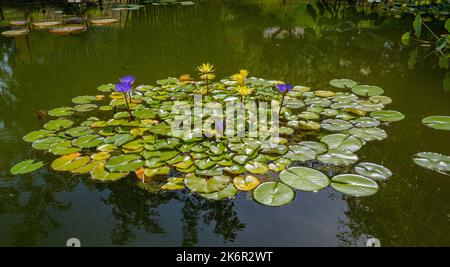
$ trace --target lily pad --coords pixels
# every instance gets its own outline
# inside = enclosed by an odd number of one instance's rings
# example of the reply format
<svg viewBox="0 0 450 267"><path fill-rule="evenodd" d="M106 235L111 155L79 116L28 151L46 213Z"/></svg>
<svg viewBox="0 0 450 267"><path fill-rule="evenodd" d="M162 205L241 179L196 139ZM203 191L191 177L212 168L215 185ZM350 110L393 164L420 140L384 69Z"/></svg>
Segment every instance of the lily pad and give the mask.
<svg viewBox="0 0 450 267"><path fill-rule="evenodd" d="M236 188L242 191L250 191L257 187L261 182L260 181L257 177L250 175L246 175L248 176L237 176L233 179L233 183Z"/></svg>
<svg viewBox="0 0 450 267"><path fill-rule="evenodd" d="M194 176L190 176L185 178L185 183L186 185L191 191L199 193L210 193L219 191L227 187L230 182L230 177L221 175L219 176L213 176L210 178L202 178Z"/></svg>
<svg viewBox="0 0 450 267"><path fill-rule="evenodd" d="M85 104L90 103L97 100L97 96L85 95L83 96L78 96L72 99L72 102L76 104Z"/></svg>
<svg viewBox="0 0 450 267"><path fill-rule="evenodd" d="M106 170L103 163L100 163L90 172L92 179L105 182L114 181L118 180L125 177L130 173L126 172L115 172L113 173Z"/></svg>
<svg viewBox="0 0 450 267"><path fill-rule="evenodd" d="M208 193L200 193L201 196L207 199L218 200L226 199L227 198L231 198L235 196L238 192L238 191L232 183L229 183L228 186L221 190L216 192Z"/></svg>
<svg viewBox="0 0 450 267"><path fill-rule="evenodd" d="M23 140L27 142L32 142L36 141L45 137L53 136L55 135L52 131L44 130L36 130L38 131L34 131L27 134L23 137Z"/></svg>
<svg viewBox="0 0 450 267"><path fill-rule="evenodd" d="M127 155L121 155L110 158L106 163L105 166L109 171L114 172L128 172L133 171L140 168L144 165L144 161L141 160L141 156L134 154L129 154Z"/></svg>
<svg viewBox="0 0 450 267"><path fill-rule="evenodd" d="M350 134L362 140L369 142L369 141L378 140L382 140L386 138L387 138L387 136L386 132L382 129L375 127L371 127L369 128L353 128L348 131Z"/></svg>
<svg viewBox="0 0 450 267"><path fill-rule="evenodd" d="M318 156L317 159L318 160L324 163L333 165L338 166L348 166L358 161L358 156L355 154L347 150L337 149L331 149L326 153Z"/></svg>
<svg viewBox="0 0 450 267"><path fill-rule="evenodd" d="M443 130L450 130L450 116L431 116L424 118L422 121L423 124L434 129Z"/></svg>
<svg viewBox="0 0 450 267"><path fill-rule="evenodd" d="M386 180L392 176L392 172L387 168L383 166L377 164L366 162L362 162L357 164L354 168L355 172L360 175L370 178L374 180Z"/></svg>
<svg viewBox="0 0 450 267"><path fill-rule="evenodd" d="M303 167L292 167L281 172L279 176L281 181L286 184L296 189L304 191L317 191L323 189L329 185L329 180L327 176L321 172L317 170L309 168Z"/></svg>
<svg viewBox="0 0 450 267"><path fill-rule="evenodd" d="M253 192L253 198L259 203L264 205L273 207L285 205L291 202L295 197L295 192L288 186L282 183L278 182L266 182L259 185Z"/></svg>
<svg viewBox="0 0 450 267"><path fill-rule="evenodd" d="M31 159L29 160L22 161L14 165L10 170L11 174L16 175L24 174L32 172L37 170L43 166L44 166L44 163L42 161L34 162L36 161Z"/></svg>
<svg viewBox="0 0 450 267"><path fill-rule="evenodd" d="M378 191L378 184L374 181L366 177L360 175L348 174L344 174L335 176L331 180L331 186L336 190L342 193L350 195L359 197L364 196L370 196L374 194Z"/></svg>
<svg viewBox="0 0 450 267"><path fill-rule="evenodd" d="M51 120L44 125L44 128L51 131L56 131L66 129L72 126L73 125L73 121L66 119L57 119L55 120Z"/></svg>
<svg viewBox="0 0 450 267"><path fill-rule="evenodd" d="M60 108L55 108L49 111L48 112L49 115L57 117L60 116L69 116L73 114L74 112L74 108L72 107L58 107Z"/></svg>
<svg viewBox="0 0 450 267"><path fill-rule="evenodd" d="M413 160L416 164L424 168L436 171L445 174L449 175L450 173L450 156L446 156L441 154L430 152L422 152L415 155L414 154Z"/></svg>
<svg viewBox="0 0 450 267"><path fill-rule="evenodd" d="M162 186L161 185L161 189L166 190L177 190L182 189L185 187L184 184L184 178L178 177L171 177L167 179L167 183Z"/></svg>
<svg viewBox="0 0 450 267"><path fill-rule="evenodd" d="M360 128L378 127L380 124L380 123L377 119L370 117L360 117L350 121L355 127Z"/></svg>
<svg viewBox="0 0 450 267"><path fill-rule="evenodd" d="M78 147L73 147L70 141L61 141L63 142L59 142L52 144L49 148L49 152L50 152L56 155L63 155L76 153L80 151L81 149Z"/></svg>
<svg viewBox="0 0 450 267"><path fill-rule="evenodd" d="M332 87L333 86L337 88L344 89L350 89L358 85L355 81L348 79L334 79L329 82L329 83Z"/></svg>
<svg viewBox="0 0 450 267"><path fill-rule="evenodd" d="M387 122L393 122L402 120L406 117L403 114L397 111L389 110L381 110L377 111L374 111L370 113L370 116L380 121Z"/></svg>
<svg viewBox="0 0 450 267"><path fill-rule="evenodd" d="M87 164L90 160L91 159L87 156L83 156L82 157L80 153L74 153L76 154L72 154L61 156L61 157L54 160L51 166L54 170L61 171L71 171L79 168Z"/></svg>
<svg viewBox="0 0 450 267"><path fill-rule="evenodd" d="M264 163L256 161L252 162L245 165L245 169L249 172L255 174L263 174L268 172L269 171L269 167Z"/></svg>
<svg viewBox="0 0 450 267"><path fill-rule="evenodd" d="M353 152L355 152L359 150L363 145L363 143L360 139L350 135L346 134L331 134L323 137L320 141L323 143L327 144L330 149L334 149L334 148L346 150Z"/></svg>
<svg viewBox="0 0 450 267"><path fill-rule="evenodd" d="M51 145L56 144L54 143L65 141L65 139L58 137L54 136L50 136L42 139L37 140L33 142L32 146L34 149L43 150L47 150L49 149Z"/></svg>
<svg viewBox="0 0 450 267"><path fill-rule="evenodd" d="M353 127L354 126L350 123L346 121L337 119L329 119L322 121L321 126L324 129L334 132L339 132L347 130Z"/></svg>
<svg viewBox="0 0 450 267"><path fill-rule="evenodd" d="M384 90L381 88L377 86L363 85L358 85L352 88L352 92L356 94L356 95L368 97L374 96L381 95L384 93Z"/></svg>

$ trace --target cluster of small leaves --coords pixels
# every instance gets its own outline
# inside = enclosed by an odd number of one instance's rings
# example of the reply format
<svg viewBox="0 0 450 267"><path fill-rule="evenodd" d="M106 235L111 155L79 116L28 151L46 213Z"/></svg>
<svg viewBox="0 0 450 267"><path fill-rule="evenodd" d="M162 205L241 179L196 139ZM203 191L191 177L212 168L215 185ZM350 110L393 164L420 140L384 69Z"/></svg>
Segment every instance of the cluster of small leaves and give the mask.
<svg viewBox="0 0 450 267"><path fill-rule="evenodd" d="M34 131L24 136L24 141L32 143L33 149L47 151L58 156L51 164L52 169L80 174L89 174L94 180L110 182L127 177L131 173L144 184L158 184L162 190L174 190L186 188L208 199L221 199L235 196L240 191L253 191L254 200L262 204L272 206L285 205L296 197L293 189L308 191L318 191L330 185L342 193L358 196L373 195L378 189L377 181L388 179L393 174L385 167L371 163L360 163L354 166L360 160L356 153L368 142L385 139L388 134L378 126L403 119L404 115L397 111L383 109L393 100L383 95L384 90L376 86L362 85L347 79L330 80L330 90L311 91L308 87L296 86L286 95L280 117L280 137L269 139L263 134L257 138L227 138L218 135L215 129L206 130L201 137L181 137L171 130L171 124L175 115L170 112L175 101L185 101L193 105L193 93L203 92L202 87L209 86L208 94L203 95L203 102L217 102L223 104L241 99L235 93L236 81L229 78L214 82L181 81L175 77L157 81L157 86L141 85L133 90L129 104L133 118L125 111L126 103L123 94L115 92L112 84L101 85L98 90L104 94L88 96L78 96L73 99L74 106L60 107L47 112L56 118L47 122L41 130ZM251 77L244 82L253 92L245 101L266 102L281 98L275 87L279 82ZM13 173L19 174L38 169L43 164L26 161L18 164L11 169ZM339 174L330 179L323 171L330 169ZM204 120L208 119L209 114L194 114ZM333 87L345 92L337 92Z"/></svg>

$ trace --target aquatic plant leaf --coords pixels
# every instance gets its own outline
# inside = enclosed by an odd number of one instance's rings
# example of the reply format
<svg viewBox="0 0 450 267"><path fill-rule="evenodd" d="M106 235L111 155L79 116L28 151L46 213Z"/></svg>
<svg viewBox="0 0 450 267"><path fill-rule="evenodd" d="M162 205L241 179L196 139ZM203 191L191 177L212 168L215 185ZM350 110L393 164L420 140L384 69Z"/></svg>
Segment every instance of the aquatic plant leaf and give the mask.
<svg viewBox="0 0 450 267"><path fill-rule="evenodd" d="M54 136L50 136L42 139L37 140L32 143L32 147L35 149L42 150L48 150L52 144L53 145L55 143L65 141L66 139Z"/></svg>
<svg viewBox="0 0 450 267"><path fill-rule="evenodd" d="M387 168L383 166L377 164L366 162L359 162L354 168L354 170L357 174L370 178L374 180L386 180L392 176L392 172Z"/></svg>
<svg viewBox="0 0 450 267"><path fill-rule="evenodd" d="M93 154L89 157L93 160L99 161L107 159L111 157L111 154L107 152L99 152L94 154Z"/></svg>
<svg viewBox="0 0 450 267"><path fill-rule="evenodd" d="M377 111L374 111L370 113L370 116L380 121L387 122L393 122L403 120L405 117L405 115L397 111L391 110L381 110Z"/></svg>
<svg viewBox="0 0 450 267"><path fill-rule="evenodd" d="M250 175L245 176L240 175L238 176L237 176L233 179L233 183L236 188L242 191L250 191L257 187L261 182L257 177Z"/></svg>
<svg viewBox="0 0 450 267"><path fill-rule="evenodd" d="M278 182L267 182L260 184L257 188L253 190L253 198L259 203L264 205L273 207L285 205L291 202L295 197L295 192L288 186L282 183Z"/></svg>
<svg viewBox="0 0 450 267"><path fill-rule="evenodd" d="M27 134L23 137L23 140L27 142L32 142L36 141L45 137L54 136L55 134L51 131L46 130L42 129L43 130L39 130L31 132Z"/></svg>
<svg viewBox="0 0 450 267"><path fill-rule="evenodd" d="M334 79L329 82L329 83L332 87L333 86L337 88L344 89L350 89L356 86L358 84L354 81L349 79Z"/></svg>
<svg viewBox="0 0 450 267"><path fill-rule="evenodd" d="M72 126L74 122L70 120L66 119L58 119L54 120L51 120L47 122L44 126L45 129L52 131L56 131L66 129Z"/></svg>
<svg viewBox="0 0 450 267"><path fill-rule="evenodd" d="M292 161L298 161L302 162L315 159L317 155L317 153L314 149L304 146L294 145L289 147L290 151L286 153L283 157Z"/></svg>
<svg viewBox="0 0 450 267"><path fill-rule="evenodd" d="M200 193L201 196L207 199L218 200L226 199L234 197L238 192L238 191L233 184L234 183L229 183L228 186L221 190L216 192L208 193Z"/></svg>
<svg viewBox="0 0 450 267"><path fill-rule="evenodd" d="M418 165L424 168L439 172L445 174L450 175L450 156L446 156L438 153L430 152L422 152L415 154L413 157L413 161Z"/></svg>
<svg viewBox="0 0 450 267"><path fill-rule="evenodd" d="M132 135L128 133L123 133L125 134L118 134L104 138L104 142L108 144L113 144L113 145L118 147L123 145L129 142L134 139L133 135Z"/></svg>
<svg viewBox="0 0 450 267"><path fill-rule="evenodd" d="M346 134L331 134L323 137L320 141L323 143L327 144L327 145L330 149L334 149L334 148L351 151L351 152L355 152L359 150L363 145L363 143L360 139L350 135Z"/></svg>
<svg viewBox="0 0 450 267"><path fill-rule="evenodd" d="M320 154L325 153L328 149L326 144L321 143L313 141L304 141L299 143L299 146L307 147L314 150L314 152L315 150L317 155Z"/></svg>
<svg viewBox="0 0 450 267"><path fill-rule="evenodd" d="M110 92L114 90L115 88L115 84L103 84L105 85L100 85L97 89L98 91L105 92Z"/></svg>
<svg viewBox="0 0 450 267"><path fill-rule="evenodd" d="M338 166L348 166L358 161L358 156L352 152L347 150L337 149L331 149L326 153L318 156L317 159L318 160L324 163L333 165Z"/></svg>
<svg viewBox="0 0 450 267"><path fill-rule="evenodd" d="M280 180L284 183L296 189L304 191L317 191L323 189L329 185L329 180L327 176L321 172L317 170L309 168L303 167L293 167L282 171L279 175Z"/></svg>
<svg viewBox="0 0 450 267"><path fill-rule="evenodd" d="M49 152L50 152L56 155L63 155L76 153L80 151L81 149L77 147L73 147L71 143L71 141L61 141L63 142L59 142L52 144L49 148Z"/></svg>
<svg viewBox="0 0 450 267"><path fill-rule="evenodd" d="M48 111L48 115L56 117L63 116L69 116L73 114L74 112L74 108L72 107L58 107L60 108L55 108Z"/></svg>
<svg viewBox="0 0 450 267"><path fill-rule="evenodd" d="M184 183L184 178L176 177L171 177L167 179L167 183L161 186L161 189L166 190L177 190L185 188Z"/></svg>
<svg viewBox="0 0 450 267"><path fill-rule="evenodd" d="M367 142L375 140L382 140L386 138L387 138L387 136L386 132L382 129L375 127L372 127L368 128L353 128L348 131L350 134L358 138Z"/></svg>
<svg viewBox="0 0 450 267"><path fill-rule="evenodd" d="M360 128L364 128L377 127L381 124L380 123L377 119L370 117L360 117L350 121L353 125L355 127Z"/></svg>
<svg viewBox="0 0 450 267"><path fill-rule="evenodd" d="M103 143L104 139L104 138L98 135L86 135L81 137L80 137L72 141L72 145L81 148L90 148L95 147Z"/></svg>
<svg viewBox="0 0 450 267"><path fill-rule="evenodd" d="M422 123L431 128L441 130L450 130L450 116L431 116L424 118L422 121Z"/></svg>
<svg viewBox="0 0 450 267"><path fill-rule="evenodd" d="M95 160L90 162L85 165L71 171L72 173L83 174L89 173L96 167L101 163L104 164L104 161L95 161Z"/></svg>
<svg viewBox="0 0 450 267"><path fill-rule="evenodd" d="M150 178L157 175L165 175L169 174L170 170L170 168L166 166L160 166L162 167L147 169L145 169L144 173L146 177Z"/></svg>
<svg viewBox="0 0 450 267"><path fill-rule="evenodd" d="M256 161L252 162L250 162L246 164L245 165L245 169L249 172L255 174L263 174L268 172L269 171L269 167L264 163Z"/></svg>
<svg viewBox="0 0 450 267"><path fill-rule="evenodd" d="M385 91L381 88L377 86L363 85L358 85L352 88L352 92L356 94L357 95L367 97L379 95L382 95L384 92Z"/></svg>
<svg viewBox="0 0 450 267"><path fill-rule="evenodd" d="M194 176L189 176L185 178L185 184L191 191L199 193L210 193L219 191L227 187L230 182L230 177L221 175L217 176L213 176L210 178L202 178Z"/></svg>
<svg viewBox="0 0 450 267"><path fill-rule="evenodd" d="M327 119L321 122L321 127L329 131L335 132L339 132L347 130L353 127L354 126L350 123L346 121L337 119Z"/></svg>
<svg viewBox="0 0 450 267"><path fill-rule="evenodd" d="M79 126L81 127L77 127L71 128L65 131L65 133L73 137L79 137L91 134L95 132L89 127L85 126Z"/></svg>
<svg viewBox="0 0 450 267"><path fill-rule="evenodd" d="M372 102L378 104L387 105L393 102L391 98L387 96L380 95L378 96L372 96L368 99Z"/></svg>
<svg viewBox="0 0 450 267"><path fill-rule="evenodd" d="M51 166L54 170L61 171L71 171L79 168L87 164L90 160L91 159L87 156L83 156L82 157L80 153L75 153L73 154L65 155L58 158L54 160Z"/></svg>
<svg viewBox="0 0 450 267"><path fill-rule="evenodd" d="M43 166L44 166L44 163L41 161L35 162L35 160L34 159L30 159L28 160L22 161L16 164L10 169L10 173L14 175L24 174L36 171L37 170Z"/></svg>
<svg viewBox="0 0 450 267"><path fill-rule="evenodd" d="M72 102L76 104L87 104L97 100L96 96L86 95L82 96L78 96L72 99Z"/></svg>
<svg viewBox="0 0 450 267"><path fill-rule="evenodd" d="M370 196L374 194L378 191L378 184L374 181L366 177L360 175L348 174L343 174L335 176L331 179L331 186L336 190L342 193L354 196L362 197L366 196Z"/></svg>
<svg viewBox="0 0 450 267"><path fill-rule="evenodd" d="M107 182L112 181L116 181L127 176L130 173L126 172L108 172L105 168L103 163L99 163L90 173L92 179L99 181Z"/></svg>
<svg viewBox="0 0 450 267"><path fill-rule="evenodd" d="M140 168L144 166L144 161L141 160L141 156L140 155L132 154L128 154L126 155L121 155L113 157L108 160L105 165L106 169L107 169L112 172L128 172L133 171Z"/></svg>
<svg viewBox="0 0 450 267"><path fill-rule="evenodd" d="M140 119L152 119L156 117L156 115L153 110L154 109L147 108L138 110L132 112L133 116Z"/></svg>

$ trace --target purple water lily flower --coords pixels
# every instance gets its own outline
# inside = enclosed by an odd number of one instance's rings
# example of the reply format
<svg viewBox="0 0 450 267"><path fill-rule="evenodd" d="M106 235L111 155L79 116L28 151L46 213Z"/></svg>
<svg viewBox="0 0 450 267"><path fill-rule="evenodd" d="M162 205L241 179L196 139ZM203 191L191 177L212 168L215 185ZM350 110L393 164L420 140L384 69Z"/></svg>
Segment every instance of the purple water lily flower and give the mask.
<svg viewBox="0 0 450 267"><path fill-rule="evenodd" d="M284 94L284 93L292 91L293 87L291 84L279 84L278 83L277 88L280 92Z"/></svg>
<svg viewBox="0 0 450 267"><path fill-rule="evenodd" d="M117 91L122 93L126 93L129 92L132 88L132 84L130 83L121 82L121 83L115 85L116 92Z"/></svg>
<svg viewBox="0 0 450 267"><path fill-rule="evenodd" d="M130 75L126 75L128 76L124 76L119 79L121 83L126 83L132 85L135 81L135 77Z"/></svg>

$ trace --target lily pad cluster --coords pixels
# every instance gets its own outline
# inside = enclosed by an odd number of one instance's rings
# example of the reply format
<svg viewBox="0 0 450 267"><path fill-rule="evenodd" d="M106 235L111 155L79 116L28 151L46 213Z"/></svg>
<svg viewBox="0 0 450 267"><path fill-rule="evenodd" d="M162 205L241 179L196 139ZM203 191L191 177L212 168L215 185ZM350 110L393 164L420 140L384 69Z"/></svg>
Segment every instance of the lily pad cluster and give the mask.
<svg viewBox="0 0 450 267"><path fill-rule="evenodd" d="M404 115L399 112L384 109L392 100L382 94L384 90L375 86L363 85L347 79L330 81L330 88L316 91L304 86L294 86L282 95L277 89L282 82L244 76L238 82L231 76L218 81L195 81L185 74L179 78L169 78L157 81L155 85L139 85L127 95L115 91L115 84L105 84L98 87L99 94L79 96L72 99L73 104L52 109L48 113L53 119L45 123L42 129L27 134L22 139L30 143L34 149L52 153L56 158L50 165L53 170L70 172L76 174L89 174L92 179L103 182L111 182L121 179L138 179L138 184L161 190L177 190L185 188L205 198L217 200L233 197L240 191L250 192L256 202L269 206L278 206L287 204L295 198L295 190L316 192L329 186L342 193L355 196L368 196L378 192L378 182L388 179L392 174L387 168L373 163L360 162L357 153L368 142L382 140L388 136L381 126L403 119ZM193 105L193 94L202 94L203 103L218 102L225 107L226 103L241 100L236 94L237 87L242 88L242 84L249 89L244 101L267 102L283 99L280 117L279 138L268 138L266 134L259 137L227 137L204 132L202 137L186 136L180 137L170 130L175 115L170 112L175 101L184 101ZM16 164L11 170L15 175L38 169L42 164L30 160ZM210 114L194 114L206 121Z"/></svg>

